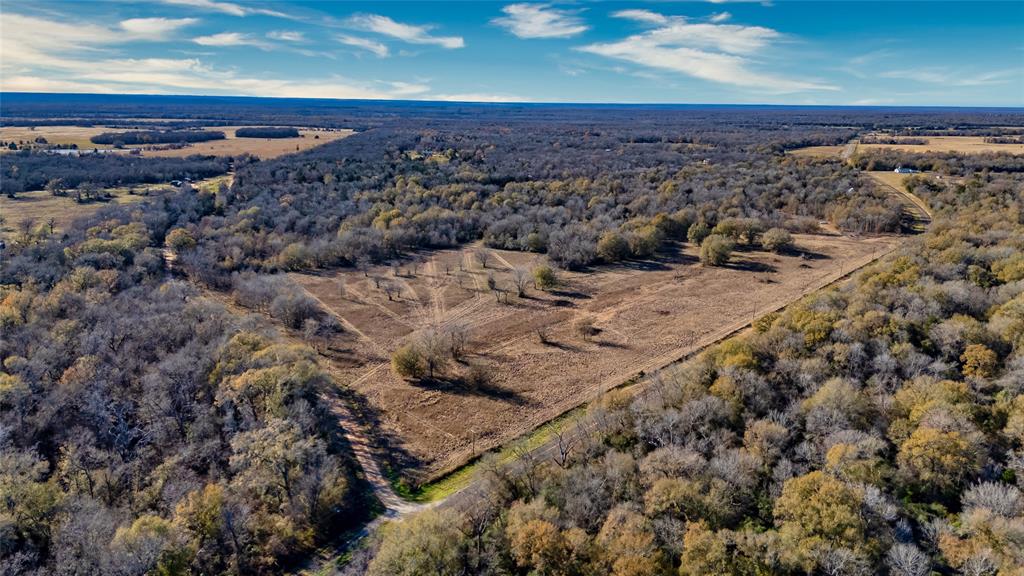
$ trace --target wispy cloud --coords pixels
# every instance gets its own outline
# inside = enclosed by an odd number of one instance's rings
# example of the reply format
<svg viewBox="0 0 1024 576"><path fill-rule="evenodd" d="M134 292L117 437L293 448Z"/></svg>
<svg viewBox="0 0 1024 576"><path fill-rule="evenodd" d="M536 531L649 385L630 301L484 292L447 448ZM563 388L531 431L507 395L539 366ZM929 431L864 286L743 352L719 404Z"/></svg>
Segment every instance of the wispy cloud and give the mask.
<svg viewBox="0 0 1024 576"><path fill-rule="evenodd" d="M667 16L645 9L629 9L615 12L611 16L619 18L626 19L653 24L666 24L669 20Z"/></svg>
<svg viewBox="0 0 1024 576"><path fill-rule="evenodd" d="M505 6L502 10L506 15L492 20L492 23L505 28L515 36L526 39L539 38L568 38L581 34L590 28L577 15L576 11L557 9L548 4L536 4L518 3Z"/></svg>
<svg viewBox="0 0 1024 576"><path fill-rule="evenodd" d="M382 58L389 56L389 48L383 43L367 38L342 34L335 37L337 41L343 44L363 49L368 51Z"/></svg>
<svg viewBox="0 0 1024 576"><path fill-rule="evenodd" d="M710 21L714 23L719 23L727 21L732 17L731 13L722 11L724 12L716 13L712 14L709 18Z"/></svg>
<svg viewBox="0 0 1024 576"><path fill-rule="evenodd" d="M155 40L160 39L164 39L181 28L198 23L200 21L195 18L186 18L174 19L156 17L152 18L136 18L123 20L118 24L122 30L132 36L142 38Z"/></svg>
<svg viewBox="0 0 1024 576"><path fill-rule="evenodd" d="M880 77L892 79L907 80L922 83L964 87L984 86L1004 84L1020 78L1020 69L999 70L981 73L932 67L916 69L892 70L879 73Z"/></svg>
<svg viewBox="0 0 1024 576"><path fill-rule="evenodd" d="M295 31L274 30L267 33L265 37L275 40L287 42L301 42L305 41L305 36L303 32Z"/></svg>
<svg viewBox="0 0 1024 576"><path fill-rule="evenodd" d="M210 94L357 99L391 99L412 98L432 100L449 99L490 101L523 100L511 95L436 93L427 82L402 80L359 80L338 75L282 78L266 73L254 74L212 65L197 57L177 58L134 58L119 56L120 46L141 40L120 26L110 27L94 23L78 21L72 23L4 12L0 12L0 26L5 32L0 38L0 91L182 94ZM249 42L260 42L260 37L229 32L202 37L202 44L215 46L244 45Z"/></svg>
<svg viewBox="0 0 1024 576"><path fill-rule="evenodd" d="M645 67L666 70L709 81L777 93L797 92L811 90L838 90L833 86L815 81L794 79L755 70L751 56L762 53L783 37L777 31L766 27L707 23L692 23L682 16L667 16L644 10L630 10L612 15L650 24L652 29L615 42L597 43L579 47L580 51L633 63Z"/></svg>
<svg viewBox="0 0 1024 576"><path fill-rule="evenodd" d="M359 14L353 16L347 21L348 25L354 28L398 39L411 44L436 45L449 49L463 48L465 44L463 38L459 36L434 36L430 32L434 27L427 25L416 25L401 23L385 16L372 14Z"/></svg>
<svg viewBox="0 0 1024 576"><path fill-rule="evenodd" d="M237 32L225 32L221 33L193 38L194 43L205 46L218 47L252 46L265 50L270 50L272 45L262 40L251 35Z"/></svg>
<svg viewBox="0 0 1024 576"><path fill-rule="evenodd" d="M217 12L240 17L252 15L261 15L272 16L282 18L294 19L294 17L288 14L274 10L252 6L248 6L236 3L211 0L160 0L165 4L186 6L194 8Z"/></svg>

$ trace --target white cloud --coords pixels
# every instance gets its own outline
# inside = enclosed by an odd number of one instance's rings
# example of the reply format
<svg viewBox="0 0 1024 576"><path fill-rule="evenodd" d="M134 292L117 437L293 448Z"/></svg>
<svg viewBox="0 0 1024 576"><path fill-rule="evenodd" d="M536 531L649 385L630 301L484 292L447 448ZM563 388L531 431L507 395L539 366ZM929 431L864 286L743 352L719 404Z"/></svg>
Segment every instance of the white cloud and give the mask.
<svg viewBox="0 0 1024 576"><path fill-rule="evenodd" d="M398 98L479 100L484 101L516 100L516 97L481 94L438 95L425 83L400 80L358 80L335 75L284 79L262 72L241 71L213 66L196 57L182 58L132 58L119 56L118 46L139 40L121 28L111 28L87 22L68 23L0 12L0 27L5 32L0 37L0 91L154 94L197 94L362 99L394 99ZM202 38L207 45L236 45L260 39L236 33L225 33Z"/></svg>
<svg viewBox="0 0 1024 576"><path fill-rule="evenodd" d="M414 25L397 22L389 17L372 14L361 14L353 16L348 20L348 24L355 28L395 38L409 43L435 45L450 49L462 48L465 46L463 38L458 36L434 36L430 34L431 26Z"/></svg>
<svg viewBox="0 0 1024 576"><path fill-rule="evenodd" d="M714 23L719 23L724 22L731 19L732 15L728 12L722 12L718 13L715 13L710 16L710 21Z"/></svg>
<svg viewBox="0 0 1024 576"><path fill-rule="evenodd" d="M343 34L336 36L337 41L343 44L364 49L380 57L387 57L389 54L389 48L384 44L371 39Z"/></svg>
<svg viewBox="0 0 1024 576"><path fill-rule="evenodd" d="M482 93L474 92L472 93L464 93L436 94L429 97L430 100L461 102L509 103L514 102L528 102L531 100L514 95Z"/></svg>
<svg viewBox="0 0 1024 576"><path fill-rule="evenodd" d="M665 16L647 11L628 11L612 15L653 24L650 30L613 42L591 44L577 48L582 51L647 67L674 72L709 81L778 93L796 92L810 90L837 90L836 87L815 81L796 80L754 70L750 56L762 53L783 36L776 31L766 27L703 23L690 23L686 18L678 16Z"/></svg>
<svg viewBox="0 0 1024 576"><path fill-rule="evenodd" d="M121 29L130 35L138 37L142 39L163 39L179 29L186 26L195 24L200 21L195 18L182 18L178 19L160 18L135 18L121 21L119 25Z"/></svg>
<svg viewBox="0 0 1024 576"><path fill-rule="evenodd" d="M654 24L664 24L668 22L668 17L652 11L644 9L631 9L618 11L612 14L613 17L628 19L640 22L644 22Z"/></svg>
<svg viewBox="0 0 1024 576"><path fill-rule="evenodd" d="M271 31L266 34L267 37L274 40L289 42L302 42L306 40L303 32L295 31L283 31L277 30L275 31Z"/></svg>
<svg viewBox="0 0 1024 576"><path fill-rule="evenodd" d="M218 47L247 46L253 46L265 50L269 50L272 46L265 42L248 34L236 32L224 32L221 33L193 38L193 42L200 45Z"/></svg>
<svg viewBox="0 0 1024 576"><path fill-rule="evenodd" d="M506 15L495 19L491 22L503 27L519 38L569 38L580 34L589 29L574 11L556 9L547 4L534 4L518 3L505 6L502 10Z"/></svg>
<svg viewBox="0 0 1024 576"><path fill-rule="evenodd" d="M1007 83L1019 77L1020 71L1015 69L1000 70L982 73L963 71L958 71L942 68L923 68L919 69L893 70L879 73L880 77L893 79L908 80L923 83L965 87L994 85Z"/></svg>
<svg viewBox="0 0 1024 576"><path fill-rule="evenodd" d="M251 15L263 15L283 18L294 19L294 17L278 11L267 9L241 5L241 4L211 0L160 0L166 4L186 6L206 10L213 11L240 17Z"/></svg>

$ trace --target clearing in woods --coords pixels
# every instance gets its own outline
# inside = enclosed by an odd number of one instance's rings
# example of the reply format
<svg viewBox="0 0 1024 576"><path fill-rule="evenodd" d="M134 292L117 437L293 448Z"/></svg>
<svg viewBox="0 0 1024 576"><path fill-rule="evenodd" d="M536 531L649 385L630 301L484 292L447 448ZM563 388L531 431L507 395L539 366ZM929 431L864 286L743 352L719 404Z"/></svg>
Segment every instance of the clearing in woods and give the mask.
<svg viewBox="0 0 1024 576"><path fill-rule="evenodd" d="M392 267L289 275L340 320L346 330L329 341L315 343L329 361L337 382L358 393L376 427L373 433L389 443L388 459L416 481L430 481L460 466L474 456L517 437L643 372L658 369L759 316L826 284L895 246L898 237L857 238L834 235L795 235L799 251L782 256L757 250L737 252L730 266L709 268L699 265L696 248L688 245L656 260L600 267L586 273L559 271L560 286L547 292L529 287L521 299L512 287L513 269L528 270L540 260L533 254L489 249L486 269L475 256L480 247L423 253L417 266L403 263L397 275ZM431 381L408 381L391 373L390 352L431 330L464 329L470 338L463 362L449 365L443 376ZM579 318L591 318L597 333L585 339L576 328ZM482 367L490 376L486 382L466 383L472 365ZM489 289L489 276L507 296Z"/></svg>
<svg viewBox="0 0 1024 576"><path fill-rule="evenodd" d="M268 159L287 154L302 151L352 135L355 131L348 129L299 129L300 138L236 138L235 132L240 126L207 127L208 130L223 131L226 139L195 143L179 149L153 150L142 151L142 155L148 157L183 157L195 154L223 156L230 156L248 153L263 159Z"/></svg>
<svg viewBox="0 0 1024 576"><path fill-rule="evenodd" d="M855 147L858 152L881 149L893 149L911 152L956 152L960 153L1007 152L1013 154L1024 154L1024 144L1000 144L984 142L985 137L969 136L929 136L916 138L927 140L927 144L884 144L860 143ZM823 157L840 157L848 145L836 146L811 146L788 151L789 154L800 156Z"/></svg>
<svg viewBox="0 0 1024 576"><path fill-rule="evenodd" d="M67 196L55 196L46 191L19 192L14 199L0 195L0 239L15 239L22 229L22 223L30 219L33 226L47 225L52 218L55 233L67 228L75 218L87 216L107 206L133 203L152 198L170 189L167 184L140 184L135 186L104 189L113 197L100 201L93 201L80 203L75 201L73 191L69 191ZM222 183L230 188L233 178L233 172L196 182L193 187L209 192L216 192Z"/></svg>
<svg viewBox="0 0 1024 576"><path fill-rule="evenodd" d="M69 196L55 196L46 191L19 192L15 199L0 195L0 216L3 220L0 224L0 238L11 239L20 233L23 222L31 221L33 226L48 225L49 220L53 219L54 233L64 229L75 219L92 214L106 206L131 203L141 201L155 194L159 194L161 189L167 189L166 185L140 185L133 188L139 193L130 195L127 188L107 189L113 197L108 200L79 203Z"/></svg>
<svg viewBox="0 0 1024 576"><path fill-rule="evenodd" d="M319 129L299 128L300 137L271 139L261 138L236 138L235 133L240 126L211 126L202 129L224 132L226 139L195 143L179 148L142 150L141 155L145 157L184 157L197 154L204 155L232 156L247 153L265 159L305 150L352 135L355 131L348 129ZM35 128L14 126L0 127L0 141L32 142L39 137L45 138L50 145L66 145L75 144L80 150L109 149L113 146L95 144L90 141L90 137L106 132L121 132L152 129L141 124L136 128L129 129L104 126L81 127L77 126L40 126Z"/></svg>

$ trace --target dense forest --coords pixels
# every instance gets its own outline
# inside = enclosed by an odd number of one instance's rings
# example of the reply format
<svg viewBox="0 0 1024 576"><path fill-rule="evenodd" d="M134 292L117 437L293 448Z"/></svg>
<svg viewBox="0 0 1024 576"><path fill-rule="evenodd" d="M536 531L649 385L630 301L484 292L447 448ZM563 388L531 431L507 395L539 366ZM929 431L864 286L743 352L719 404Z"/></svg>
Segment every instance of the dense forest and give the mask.
<svg viewBox="0 0 1024 576"><path fill-rule="evenodd" d="M117 146L159 144L178 144L200 142L225 139L225 135L222 131L204 130L136 130L138 131L114 132L105 132L91 137L90 141L96 144L112 145Z"/></svg>
<svg viewBox="0 0 1024 576"><path fill-rule="evenodd" d="M260 106L213 98L206 106L141 98L96 103L94 114L117 118L181 116L182 121L357 126L359 134L280 159L71 157L22 152L0 155L4 192L41 189L52 179L103 186L214 176L234 169L233 184L214 191L180 189L124 207L106 207L56 234L29 225L0 252L0 560L5 574L265 574L281 572L363 522L375 510L332 410L336 385L300 337L312 331L343 329L271 272L394 261L415 250L481 240L492 246L543 253L556 265L582 269L610 258L605 238L619 238L616 258L649 257L666 241L694 242L712 232L749 240L772 228L813 232L824 219L849 232L896 232L901 206L847 162L786 155L794 146L838 144L881 126L1012 126L1021 119L1000 113L786 109L696 109L367 104ZM1011 572L1020 565L1024 366L1020 358L1024 283L1019 176L1012 158L981 156L947 162L942 169L963 179L908 181L938 212L930 231L848 283L757 322L757 333L719 346L686 371L662 373L648 394L611 396L592 413L562 465L528 459L512 467L488 463L482 492L388 528L349 565L376 574L659 574L850 573ZM3 112L42 122L83 108L15 99Z"/></svg>
<svg viewBox="0 0 1024 576"><path fill-rule="evenodd" d="M4 574L276 573L366 517L369 505L335 417L329 411L334 385L318 365L317 354L258 317L240 314L167 272L163 244L180 245L180 225L213 213L213 195L180 191L131 208L109 207L56 236L39 229L18 237L5 252L0 270L0 423L0 563ZM286 297L273 304L287 313L292 302Z"/></svg>
<svg viewBox="0 0 1024 576"><path fill-rule="evenodd" d="M545 253L556 264L573 269L597 262L596 243L609 230L654 249L672 234L684 239L690 224L701 223L711 228L728 218L756 218L760 226L813 231L821 220L830 219L844 229L861 232L898 231L900 205L853 169L838 161L807 162L785 156L783 147L796 143L834 143L850 135L845 130L834 134L816 126L805 131L711 125L693 131L622 127L610 122L588 127L521 122L505 129L476 122L449 122L442 125L414 122L372 130L288 158L256 163L237 171L234 185L218 199L219 213L189 228L199 245L182 259L190 273L212 286L228 286L230 274L246 268L274 271L386 261L416 248L444 247L482 238L489 246Z"/></svg>
<svg viewBox="0 0 1024 576"><path fill-rule="evenodd" d="M0 193L11 196L24 191L43 190L50 181L60 180L66 188L74 188L84 183L105 187L150 183L166 183L172 180L188 178L199 179L220 175L228 171L233 164L232 159L227 157L193 156L182 158L145 158L124 154L61 155L27 150L0 155ZM247 162L249 158L240 158L238 162Z"/></svg>
<svg viewBox="0 0 1024 576"><path fill-rule="evenodd" d="M296 128L286 127L246 127L237 129L235 133L236 137L241 138L292 138L299 137L299 133Z"/></svg>
<svg viewBox="0 0 1024 576"><path fill-rule="evenodd" d="M664 370L637 396L625 390L605 396L578 428L564 432L565 458L527 458L510 466L493 459L481 465L481 488L442 509L426 512L387 528L348 568L352 574L601 574L630 575L879 574L924 576L928 574L1019 574L1024 562L1024 285L1024 177L987 172L957 183L911 178L909 186L938 212L930 230L841 286L811 296L781 312L757 319L754 334L727 340L683 368Z"/></svg>

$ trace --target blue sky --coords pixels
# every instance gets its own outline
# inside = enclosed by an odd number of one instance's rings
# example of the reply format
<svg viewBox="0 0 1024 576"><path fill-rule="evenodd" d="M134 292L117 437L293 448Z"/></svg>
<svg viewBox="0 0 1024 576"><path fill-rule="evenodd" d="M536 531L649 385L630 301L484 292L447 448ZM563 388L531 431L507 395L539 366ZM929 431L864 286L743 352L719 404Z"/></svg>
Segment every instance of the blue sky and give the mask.
<svg viewBox="0 0 1024 576"><path fill-rule="evenodd" d="M541 4L508 2L269 2L227 0L80 1L4 0L0 15L0 87L4 91L246 95L258 96L497 101L1024 106L1024 2L729 2L582 2Z"/></svg>

